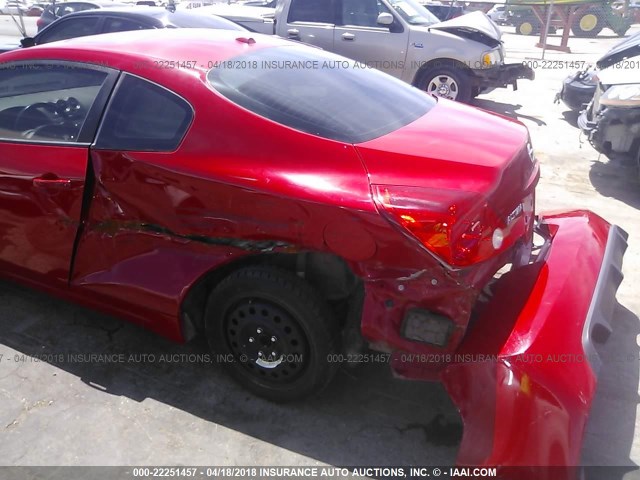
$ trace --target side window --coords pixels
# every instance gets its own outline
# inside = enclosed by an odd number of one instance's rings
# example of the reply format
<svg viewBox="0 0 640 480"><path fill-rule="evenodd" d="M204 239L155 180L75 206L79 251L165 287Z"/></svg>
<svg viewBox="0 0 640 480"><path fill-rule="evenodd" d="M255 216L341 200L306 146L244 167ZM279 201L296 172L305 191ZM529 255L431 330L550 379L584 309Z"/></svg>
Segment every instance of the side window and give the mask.
<svg viewBox="0 0 640 480"><path fill-rule="evenodd" d="M193 118L193 112L191 106L179 96L157 85L137 77L125 75L119 84L102 122L95 148L114 150L145 151L174 151L182 140Z"/></svg>
<svg viewBox="0 0 640 480"><path fill-rule="evenodd" d="M5 67L0 69L0 139L7 140L59 141L73 142L77 140L89 112L108 74L104 71L70 65L31 65Z"/></svg>
<svg viewBox="0 0 640 480"><path fill-rule="evenodd" d="M97 17L82 17L80 18L71 18L59 21L53 24L36 39L36 44L41 44L73 38L97 34L98 32L98 24L100 19Z"/></svg>
<svg viewBox="0 0 640 480"><path fill-rule="evenodd" d="M333 2L328 2L325 0L293 0L290 6L288 17L288 23L297 22L303 22L326 23L332 24L335 23Z"/></svg>
<svg viewBox="0 0 640 480"><path fill-rule="evenodd" d="M110 17L105 20L105 23L101 31L104 33L120 32L147 29L152 28L139 22L120 18Z"/></svg>
<svg viewBox="0 0 640 480"><path fill-rule="evenodd" d="M377 23L377 19L380 13L391 13L382 3L377 0L342 0L341 19L341 25L373 27L382 27Z"/></svg>

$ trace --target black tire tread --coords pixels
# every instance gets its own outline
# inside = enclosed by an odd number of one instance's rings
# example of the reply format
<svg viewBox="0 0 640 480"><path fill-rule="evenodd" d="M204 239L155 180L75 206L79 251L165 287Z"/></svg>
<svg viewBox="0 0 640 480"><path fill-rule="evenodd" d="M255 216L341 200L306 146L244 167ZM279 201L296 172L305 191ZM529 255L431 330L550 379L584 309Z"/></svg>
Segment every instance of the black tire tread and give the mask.
<svg viewBox="0 0 640 480"><path fill-rule="evenodd" d="M214 326L209 324L212 310L218 302L218 295L239 282L259 282L265 285L275 286L292 295L297 302L304 306L305 316L312 319L314 332L308 332L308 326L302 325L309 335L315 335L314 340L325 344L327 353L338 352L340 341L340 331L339 326L329 306L312 286L290 271L276 267L266 266L252 266L242 268L232 273L220 282L210 294L207 306L207 323L206 328L210 331ZM242 376L238 367L229 369L239 383L256 394L273 401L282 402L298 400L320 392L330 383L337 369L337 364L333 362L324 362L320 377L311 382L313 387L297 391L290 390L282 391L274 390L270 392L252 383ZM212 349L219 346L220 339L208 339Z"/></svg>

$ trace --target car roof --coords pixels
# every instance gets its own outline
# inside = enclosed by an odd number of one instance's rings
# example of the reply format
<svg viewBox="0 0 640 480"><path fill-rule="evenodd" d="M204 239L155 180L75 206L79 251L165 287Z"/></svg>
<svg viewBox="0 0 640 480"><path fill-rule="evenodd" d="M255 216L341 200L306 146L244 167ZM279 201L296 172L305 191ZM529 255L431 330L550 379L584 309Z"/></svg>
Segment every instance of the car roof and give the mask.
<svg viewBox="0 0 640 480"><path fill-rule="evenodd" d="M247 29L236 23L219 16L209 15L203 15L186 11L170 11L163 7L139 6L133 6L129 7L119 7L88 10L72 13L62 17L68 19L81 17L108 16L115 16L121 18L135 19L140 21L152 19L152 23L157 27L164 26L173 26L183 28L223 28L241 31Z"/></svg>
<svg viewBox="0 0 640 480"><path fill-rule="evenodd" d="M240 31L193 28L170 28L141 30L80 37L12 51L2 54L0 62L25 61L51 59L94 63L130 71L137 70L132 66L147 64L149 60L158 60L171 62L182 61L196 62L195 68L201 70L209 70L213 64L253 50L269 47L294 45L295 43L273 36Z"/></svg>

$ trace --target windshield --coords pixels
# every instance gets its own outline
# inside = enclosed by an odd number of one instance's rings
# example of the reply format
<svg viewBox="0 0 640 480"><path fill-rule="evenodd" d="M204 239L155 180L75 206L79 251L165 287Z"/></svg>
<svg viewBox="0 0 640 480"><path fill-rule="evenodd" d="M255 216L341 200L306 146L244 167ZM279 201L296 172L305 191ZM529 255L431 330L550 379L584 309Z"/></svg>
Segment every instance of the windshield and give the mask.
<svg viewBox="0 0 640 480"><path fill-rule="evenodd" d="M426 8L413 0L389 0L389 2L397 13L408 23L414 25L431 25L439 22L439 19Z"/></svg>
<svg viewBox="0 0 640 480"><path fill-rule="evenodd" d="M210 85L231 101L261 116L294 129L318 136L348 143L359 143L379 137L405 126L428 112L436 104L435 100L424 92L377 70L356 63L336 55L302 46L286 46L263 49L230 59L209 71L207 78Z"/></svg>

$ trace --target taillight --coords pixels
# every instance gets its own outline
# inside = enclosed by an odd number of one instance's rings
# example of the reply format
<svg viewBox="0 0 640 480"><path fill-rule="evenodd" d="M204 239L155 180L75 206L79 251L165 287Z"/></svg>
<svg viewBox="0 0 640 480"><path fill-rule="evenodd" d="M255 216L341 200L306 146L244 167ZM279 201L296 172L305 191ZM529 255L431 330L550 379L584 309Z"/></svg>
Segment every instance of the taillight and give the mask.
<svg viewBox="0 0 640 480"><path fill-rule="evenodd" d="M42 27L42 26L44 22L41 16L40 19L39 17L36 23L36 25L38 28Z"/></svg>
<svg viewBox="0 0 640 480"><path fill-rule="evenodd" d="M469 266L489 258L502 248L504 239L499 220L488 207L482 195L471 192L417 187L372 185L374 200L382 213L416 239L428 250L450 266L459 267Z"/></svg>

